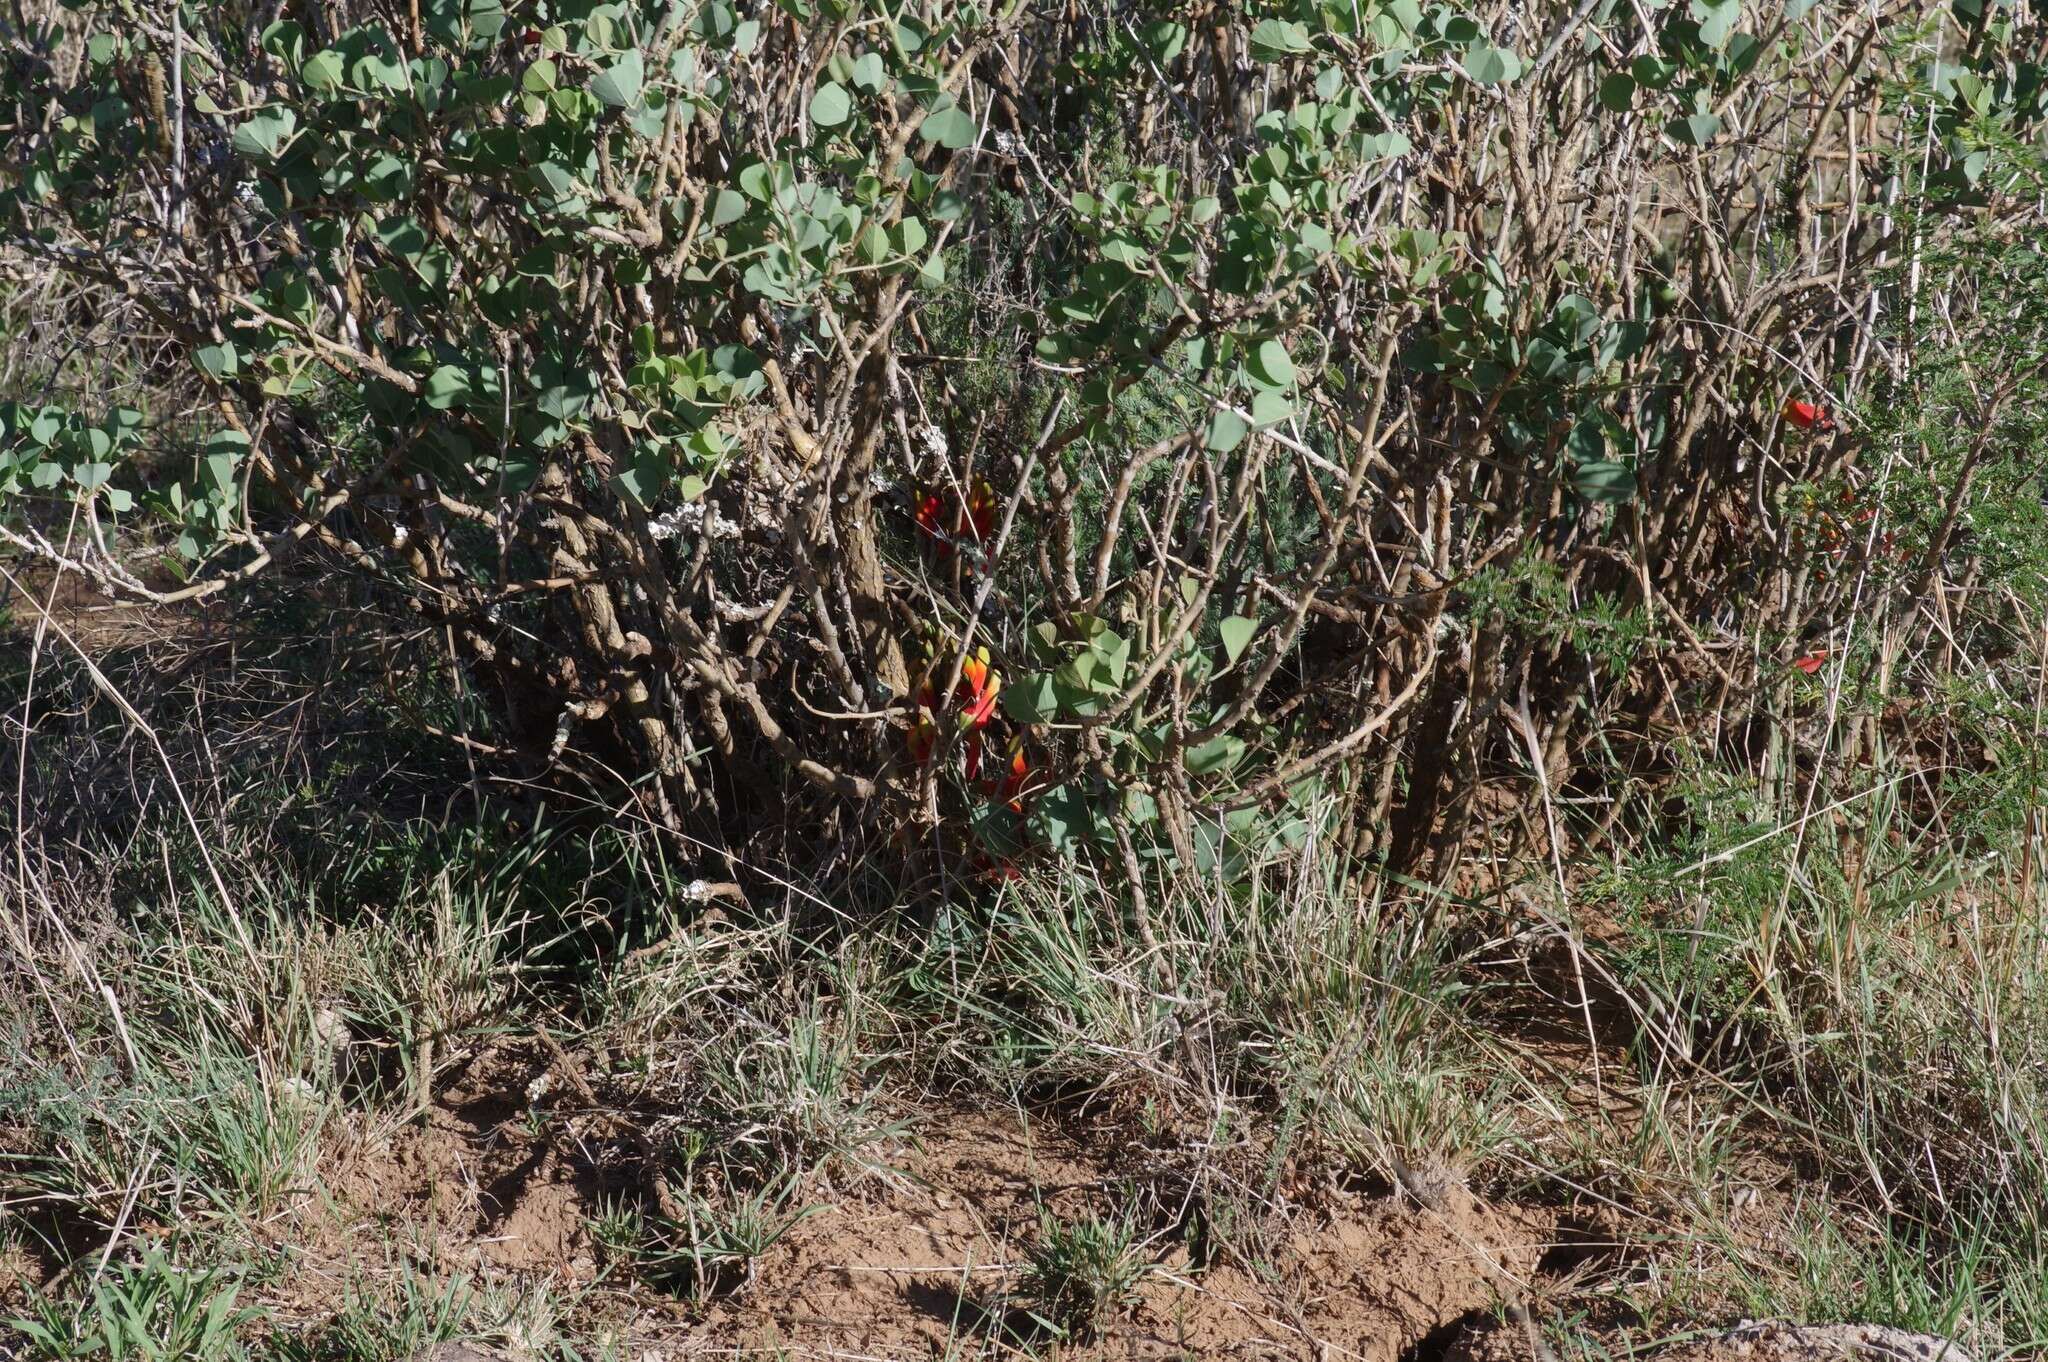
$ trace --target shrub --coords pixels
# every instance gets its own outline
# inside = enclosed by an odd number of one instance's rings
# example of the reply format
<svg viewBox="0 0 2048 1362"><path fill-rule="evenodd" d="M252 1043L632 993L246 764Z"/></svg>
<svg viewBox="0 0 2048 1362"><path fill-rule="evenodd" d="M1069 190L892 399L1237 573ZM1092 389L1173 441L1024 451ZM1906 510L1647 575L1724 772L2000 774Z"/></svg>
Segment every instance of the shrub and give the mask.
<svg viewBox="0 0 2048 1362"><path fill-rule="evenodd" d="M2011 312L2013 243L2036 225L2041 74L2007 10L1861 12L1839 6L1257 3L1208 13L1151 0L1072 8L950 1L431 0L304 7L80 0L5 42L4 256L123 325L162 410L105 403L70 354L38 351L12 370L0 424L0 535L112 592L175 604L280 575L313 592L338 573L412 610L414 674L455 667L454 701L406 712L517 781L627 793L639 816L743 860L826 870L878 855L922 871L996 871L1034 847L1209 868L1334 794L1354 846L1445 869L1484 769L1520 766L1560 790L1586 741L1630 762L1653 712L1768 704L1795 658L1877 592L1901 610L1968 544L1958 500L2040 380L2039 316ZM1942 295L1961 347L1995 333L1992 360L1952 395L1957 426L1988 433L1955 464L1950 498L1902 548L1811 492L1880 484L1856 407L1913 382L1886 349L1923 322L1914 297L1975 240L1988 275ZM1564 626L1596 601L1605 624Z"/></svg>

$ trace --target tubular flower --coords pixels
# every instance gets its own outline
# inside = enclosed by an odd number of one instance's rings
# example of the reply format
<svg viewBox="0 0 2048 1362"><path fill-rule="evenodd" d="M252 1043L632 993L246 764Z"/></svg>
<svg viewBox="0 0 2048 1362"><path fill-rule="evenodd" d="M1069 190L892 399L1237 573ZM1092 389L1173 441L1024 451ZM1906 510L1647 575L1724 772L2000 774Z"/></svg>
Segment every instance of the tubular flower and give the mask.
<svg viewBox="0 0 2048 1362"><path fill-rule="evenodd" d="M915 521L923 537L932 543L935 555L942 560L951 556L957 544L980 545L988 540L996 529L997 505L993 490L985 479L976 476L962 494L959 488L940 488L923 492L916 500Z"/></svg>
<svg viewBox="0 0 2048 1362"><path fill-rule="evenodd" d="M1008 768L998 783L995 797L1006 804L1012 812L1021 814L1023 810L1023 801L1031 771L1025 752L1021 734L1011 742Z"/></svg>
<svg viewBox="0 0 2048 1362"><path fill-rule="evenodd" d="M996 525L996 498L987 480L976 476L970 487L959 525L959 538L971 538L977 545L991 537Z"/></svg>
<svg viewBox="0 0 2048 1362"><path fill-rule="evenodd" d="M962 671L962 683L965 693L961 698L964 724L978 730L986 725L994 710L1001 685L1000 675L992 668L985 648L965 660Z"/></svg>
<svg viewBox="0 0 2048 1362"><path fill-rule="evenodd" d="M1783 413L1785 421L1802 429L1817 429L1821 431L1832 431L1835 427L1831 417L1825 408L1805 401L1788 400Z"/></svg>
<svg viewBox="0 0 2048 1362"><path fill-rule="evenodd" d="M969 733L964 753L965 772L971 780L979 769L980 733L994 716L1001 689L1001 678L984 647L967 656L962 665L961 679L955 695L957 725ZM915 693L916 713L906 740L911 757L920 764L930 759L937 745L940 704L929 671Z"/></svg>

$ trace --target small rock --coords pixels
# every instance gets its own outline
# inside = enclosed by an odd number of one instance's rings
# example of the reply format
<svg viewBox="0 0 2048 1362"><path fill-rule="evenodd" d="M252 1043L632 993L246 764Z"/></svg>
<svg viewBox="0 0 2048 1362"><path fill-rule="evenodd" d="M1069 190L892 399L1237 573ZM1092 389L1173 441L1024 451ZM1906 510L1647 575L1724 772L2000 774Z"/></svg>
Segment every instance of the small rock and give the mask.
<svg viewBox="0 0 2048 1362"><path fill-rule="evenodd" d="M1862 1324L1804 1325L1765 1321L1745 1323L1707 1343L1656 1354L1661 1362L1973 1362L1968 1352L1951 1341L1883 1326Z"/></svg>
<svg viewBox="0 0 2048 1362"><path fill-rule="evenodd" d="M414 1356L413 1362L511 1362L502 1354L481 1349L465 1343L448 1342L436 1345Z"/></svg>

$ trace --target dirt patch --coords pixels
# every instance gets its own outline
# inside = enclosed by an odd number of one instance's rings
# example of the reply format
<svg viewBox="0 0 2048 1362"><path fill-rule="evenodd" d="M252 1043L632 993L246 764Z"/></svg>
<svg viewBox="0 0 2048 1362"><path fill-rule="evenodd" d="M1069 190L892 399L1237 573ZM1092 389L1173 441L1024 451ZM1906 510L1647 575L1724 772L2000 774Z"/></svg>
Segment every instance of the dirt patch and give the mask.
<svg viewBox="0 0 2048 1362"><path fill-rule="evenodd" d="M322 1194L293 1229L294 1245L310 1265L339 1269L360 1258L364 1234L383 1235L448 1271L490 1268L585 1281L595 1274L589 1223L617 1187L591 1151L554 1140L525 1123L520 1095L545 1066L532 1056L507 1051L488 1054L444 1090L418 1123L361 1123L333 1128L323 1159Z"/></svg>
<svg viewBox="0 0 2048 1362"><path fill-rule="evenodd" d="M1083 1149L1058 1135L997 1117L937 1123L921 1146L902 1148L890 1161L900 1174L803 1222L779 1247L744 1300L722 1304L706 1322L706 1332L722 1346L795 1346L815 1355L938 1356L949 1347L1014 1340L1032 1327L1015 1302L1021 1269L1044 1210L1063 1218L1124 1215L1144 1197L1113 1150ZM1304 1216L1269 1243L1261 1262L1224 1262L1196 1272L1183 1245L1155 1239L1158 1265L1142 1285L1139 1305L1090 1349L1065 1348L1063 1356L1356 1358L1398 1362L1418 1339L1525 1284L1543 1253L1547 1227L1542 1218L1501 1211L1455 1189L1434 1209L1406 1200L1359 1200Z"/></svg>
<svg viewBox="0 0 2048 1362"><path fill-rule="evenodd" d="M0 619L10 620L21 644L31 640L47 607L50 620L89 656L97 657L121 649L144 649L191 639L202 632L203 608L190 604L167 608L145 601L110 598L76 572L56 572L41 563L1 563L13 580L0 576ZM53 632L44 639L45 650L61 654L69 649ZM149 584L157 590L176 589L176 581L158 580Z"/></svg>
<svg viewBox="0 0 2048 1362"><path fill-rule="evenodd" d="M1162 1176L1158 1154L1001 1112L930 1119L914 1134L871 1149L865 1169L829 1168L809 1181L799 1204L812 1208L757 1264L750 1286L702 1307L609 1277L604 1290L638 1296L629 1341L679 1355L780 1347L797 1356L931 1357L1051 1342L1023 1308L1021 1273L1045 1213L1061 1219L1134 1217L1150 1268L1135 1303L1088 1346L1060 1345L1061 1357L1251 1357L1436 1362L1444 1330L1524 1295L1554 1237L1552 1216L1492 1206L1453 1185L1435 1203L1319 1192L1315 1210L1263 1211L1247 1234L1239 1207L1230 1248L1219 1247L1195 1178ZM382 1256L453 1272L546 1279L568 1289L596 1284L604 1267L591 1222L635 1184L630 1156L531 1128L521 1094L546 1067L542 1058L507 1053L488 1056L443 1091L423 1121L374 1129L331 1126L319 1195L277 1235L293 1249L296 1305L310 1307Z"/></svg>

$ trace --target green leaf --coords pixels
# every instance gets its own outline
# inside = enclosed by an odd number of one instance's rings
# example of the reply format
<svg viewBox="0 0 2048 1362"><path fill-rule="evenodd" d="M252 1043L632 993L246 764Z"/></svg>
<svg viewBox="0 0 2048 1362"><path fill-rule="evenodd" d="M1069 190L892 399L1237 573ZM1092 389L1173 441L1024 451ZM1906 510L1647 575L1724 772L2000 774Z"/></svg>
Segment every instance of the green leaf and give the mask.
<svg viewBox="0 0 2048 1362"><path fill-rule="evenodd" d="M632 461L614 475L611 481L614 490L643 509L650 508L667 484L673 471L671 464L654 445L644 444L637 448Z"/></svg>
<svg viewBox="0 0 2048 1362"><path fill-rule="evenodd" d="M1045 791L1032 807L1031 820L1045 842L1061 854L1069 854L1078 843L1099 840L1099 833L1093 808L1085 793L1071 783Z"/></svg>
<svg viewBox="0 0 2048 1362"><path fill-rule="evenodd" d="M201 481L207 486L209 500L232 502L238 494L235 471L242 456L249 449L247 438L236 431L223 431L215 434L207 443L200 467Z"/></svg>
<svg viewBox="0 0 2048 1362"><path fill-rule="evenodd" d="M1627 72L1615 71L1603 79L1599 88L1599 98L1602 106L1613 112L1624 113L1632 109L1637 86L1634 77Z"/></svg>
<svg viewBox="0 0 2048 1362"><path fill-rule="evenodd" d="M1296 372L1286 347L1278 340L1270 338L1259 343L1252 351L1247 361L1247 370L1256 383L1266 389L1287 389L1295 382Z"/></svg>
<svg viewBox="0 0 2048 1362"><path fill-rule="evenodd" d="M1253 57L1261 62L1277 62L1291 56L1307 53L1315 50L1305 24L1277 19L1265 19L1254 28L1250 37L1250 46Z"/></svg>
<svg viewBox="0 0 2048 1362"><path fill-rule="evenodd" d="M1243 653L1257 629L1257 621L1246 617L1233 615L1223 620L1219 626L1219 633L1228 661L1234 664Z"/></svg>
<svg viewBox="0 0 2048 1362"><path fill-rule="evenodd" d="M1059 705L1053 673L1048 671L1025 677L1022 681L1006 686L1001 693L1005 713L1016 722L1030 724L1048 722L1057 715Z"/></svg>
<svg viewBox="0 0 2048 1362"><path fill-rule="evenodd" d="M1506 84L1518 78L1522 70L1521 60L1515 51L1486 44L1482 44L1472 48L1465 56L1464 67L1468 75L1476 82L1487 85Z"/></svg>
<svg viewBox="0 0 2048 1362"><path fill-rule="evenodd" d="M1691 0L1690 13L1698 24L1701 40L1709 46L1717 49L1723 46L1742 16L1742 0Z"/></svg>
<svg viewBox="0 0 2048 1362"><path fill-rule="evenodd" d="M1604 462L1607 451L1606 433L1597 414L1591 414L1576 422L1566 437L1565 448L1575 462L1583 466Z"/></svg>
<svg viewBox="0 0 2048 1362"><path fill-rule="evenodd" d="M1139 31L1138 35L1148 54L1153 60L1163 65L1174 61L1186 47L1189 31L1186 26L1172 21L1161 20L1146 24Z"/></svg>
<svg viewBox="0 0 2048 1362"><path fill-rule="evenodd" d="M728 187L721 187L714 198L710 221L713 230L726 226L744 216L747 209L747 199L739 192Z"/></svg>
<svg viewBox="0 0 2048 1362"><path fill-rule="evenodd" d="M1264 429L1288 420L1294 413L1294 406L1285 393L1277 389L1266 389L1255 394L1252 406L1253 423L1255 428Z"/></svg>
<svg viewBox="0 0 2048 1362"><path fill-rule="evenodd" d="M348 83L358 90L372 91L380 88L396 92L408 89L410 84L405 63L388 31L380 27L352 30L341 39L350 56Z"/></svg>
<svg viewBox="0 0 2048 1362"><path fill-rule="evenodd" d="M852 62L850 73L852 83L863 92L873 95L881 93L888 85L887 73L880 55L874 52L869 52Z"/></svg>
<svg viewBox="0 0 2048 1362"><path fill-rule="evenodd" d="M1238 447L1250 432L1250 426L1246 419L1231 409L1225 408L1216 412L1211 421L1203 444L1207 450L1218 453L1227 453Z"/></svg>
<svg viewBox="0 0 2048 1362"><path fill-rule="evenodd" d="M309 58L301 68L299 75L301 82L309 89L319 93L330 93L341 88L344 76L344 60L340 53L332 49L326 49Z"/></svg>
<svg viewBox="0 0 2048 1362"><path fill-rule="evenodd" d="M1637 488L1634 473L1626 464L1609 460L1601 460L1579 465L1572 474L1572 483L1578 494L1589 501L1616 504L1628 501L1635 496Z"/></svg>
<svg viewBox="0 0 2048 1362"><path fill-rule="evenodd" d="M1100 662L1102 670L1095 683L1095 688L1113 694L1123 687L1132 645L1130 640L1106 629L1089 641L1089 649Z"/></svg>
<svg viewBox="0 0 2048 1362"><path fill-rule="evenodd" d="M236 153L250 159L275 159L289 142L296 127L296 116L290 108L282 105L271 105L257 111L234 131L232 143Z"/></svg>
<svg viewBox="0 0 2048 1362"><path fill-rule="evenodd" d="M1668 87L1677 72L1677 65L1644 53L1633 58L1630 64L1630 73L1638 85L1651 89L1662 90Z"/></svg>
<svg viewBox="0 0 2048 1362"><path fill-rule="evenodd" d="M644 62L639 50L629 50L615 65L591 81L589 88L591 94L608 106L616 108L628 107L638 102L644 81Z"/></svg>
<svg viewBox="0 0 2048 1362"><path fill-rule="evenodd" d="M1676 141L1688 146L1705 146L1722 129L1722 121L1719 116L1710 112L1702 112L1673 120L1667 127L1667 131Z"/></svg>
<svg viewBox="0 0 2048 1362"><path fill-rule="evenodd" d="M930 113L920 125L919 134L925 141L934 142L950 150L961 150L975 143L979 130L974 120L963 110L956 106Z"/></svg>
<svg viewBox="0 0 2048 1362"><path fill-rule="evenodd" d="M239 353L231 342L202 347L196 351L194 357L197 366L212 379L219 380L232 376L240 371Z"/></svg>
<svg viewBox="0 0 2048 1362"><path fill-rule="evenodd" d="M428 378L423 388L423 402L433 410L447 410L471 391L468 372L456 366L444 365L436 369Z"/></svg>
<svg viewBox="0 0 2048 1362"><path fill-rule="evenodd" d="M1226 734L1183 752L1183 763L1188 773L1199 776L1224 772L1235 766L1245 755L1246 747L1242 739Z"/></svg>
<svg viewBox="0 0 2048 1362"><path fill-rule="evenodd" d="M845 88L836 82L831 82L817 88L810 103L809 114L812 124L822 128L836 127L846 122L850 115L852 106L851 97Z"/></svg>
<svg viewBox="0 0 2048 1362"><path fill-rule="evenodd" d="M304 57L305 30L297 21L287 19L274 22L264 29L259 38L259 44L263 50L279 57L288 64L295 65Z"/></svg>
<svg viewBox="0 0 2048 1362"><path fill-rule="evenodd" d="M1091 651L1074 655L1054 671L1054 679L1060 685L1074 691L1086 692L1092 689L1092 683L1099 660Z"/></svg>

